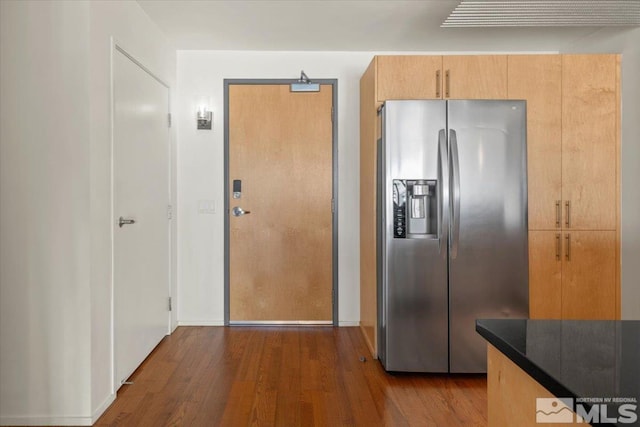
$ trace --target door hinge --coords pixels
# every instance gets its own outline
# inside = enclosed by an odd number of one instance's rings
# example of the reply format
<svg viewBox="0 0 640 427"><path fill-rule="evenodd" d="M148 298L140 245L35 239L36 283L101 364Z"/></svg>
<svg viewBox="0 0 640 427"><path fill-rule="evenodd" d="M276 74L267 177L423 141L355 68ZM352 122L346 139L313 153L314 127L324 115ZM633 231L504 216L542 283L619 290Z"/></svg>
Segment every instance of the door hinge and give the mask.
<svg viewBox="0 0 640 427"><path fill-rule="evenodd" d="M168 205L167 208L167 219L171 220L173 216L173 214L172 205Z"/></svg>
<svg viewBox="0 0 640 427"><path fill-rule="evenodd" d="M335 201L333 198L331 201L331 210L333 214L335 211Z"/></svg>
<svg viewBox="0 0 640 427"><path fill-rule="evenodd" d="M334 108L332 105L331 112L331 121L333 124L334 120Z"/></svg>
<svg viewBox="0 0 640 427"><path fill-rule="evenodd" d="M168 123L168 127L170 128L172 124L172 118L171 113L168 113L167 117Z"/></svg>
<svg viewBox="0 0 640 427"><path fill-rule="evenodd" d="M168 311L172 312L172 298L170 297L168 297Z"/></svg>

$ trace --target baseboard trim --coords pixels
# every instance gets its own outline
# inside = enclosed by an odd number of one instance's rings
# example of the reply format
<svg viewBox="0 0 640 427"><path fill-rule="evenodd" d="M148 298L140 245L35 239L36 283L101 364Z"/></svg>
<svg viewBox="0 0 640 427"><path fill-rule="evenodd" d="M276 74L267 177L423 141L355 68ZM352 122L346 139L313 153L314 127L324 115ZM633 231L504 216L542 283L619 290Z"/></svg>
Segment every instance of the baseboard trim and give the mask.
<svg viewBox="0 0 640 427"><path fill-rule="evenodd" d="M199 320L181 320L177 322L177 326L224 326L224 321ZM339 321L338 327L357 327L360 325L358 321Z"/></svg>
<svg viewBox="0 0 640 427"><path fill-rule="evenodd" d="M209 320L180 320L177 322L178 326L224 326L224 321L222 320L213 320L215 321Z"/></svg>
<svg viewBox="0 0 640 427"><path fill-rule="evenodd" d="M87 416L0 416L0 426L31 426L35 425L44 426L92 426L106 410L115 400L117 394L110 394L100 406L96 409L91 417Z"/></svg>
<svg viewBox="0 0 640 427"><path fill-rule="evenodd" d="M83 416L5 416L0 416L0 426L62 426L91 426L93 423L91 417Z"/></svg>
<svg viewBox="0 0 640 427"><path fill-rule="evenodd" d="M114 393L108 396L103 402L94 412L92 418L92 425L95 423L115 400L116 398L116 394Z"/></svg>
<svg viewBox="0 0 640 427"><path fill-rule="evenodd" d="M366 344L371 354L373 359L377 359L377 354L374 350L374 346L373 346L364 330L364 327L359 323L360 330Z"/></svg>
<svg viewBox="0 0 640 427"><path fill-rule="evenodd" d="M359 325L359 321L339 321L338 324L339 327L358 327Z"/></svg>

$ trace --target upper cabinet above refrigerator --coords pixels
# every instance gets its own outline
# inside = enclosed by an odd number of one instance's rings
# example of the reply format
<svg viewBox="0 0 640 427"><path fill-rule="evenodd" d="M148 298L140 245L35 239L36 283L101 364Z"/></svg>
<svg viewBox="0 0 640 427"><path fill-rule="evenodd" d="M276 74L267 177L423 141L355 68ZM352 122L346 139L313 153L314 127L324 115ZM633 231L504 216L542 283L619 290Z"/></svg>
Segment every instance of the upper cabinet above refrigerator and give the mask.
<svg viewBox="0 0 640 427"><path fill-rule="evenodd" d="M379 56L374 59L377 63L377 79L376 98L378 102L393 99L442 99L442 56L407 55L395 56Z"/></svg>
<svg viewBox="0 0 640 427"><path fill-rule="evenodd" d="M443 56L444 83L443 96L446 99L507 99L507 55L465 55L463 56Z"/></svg>
<svg viewBox="0 0 640 427"><path fill-rule="evenodd" d="M376 83L376 101L381 103L387 100L414 99L507 99L507 55L458 55L452 56L394 55L392 56L378 56L374 59L376 71L375 75Z"/></svg>

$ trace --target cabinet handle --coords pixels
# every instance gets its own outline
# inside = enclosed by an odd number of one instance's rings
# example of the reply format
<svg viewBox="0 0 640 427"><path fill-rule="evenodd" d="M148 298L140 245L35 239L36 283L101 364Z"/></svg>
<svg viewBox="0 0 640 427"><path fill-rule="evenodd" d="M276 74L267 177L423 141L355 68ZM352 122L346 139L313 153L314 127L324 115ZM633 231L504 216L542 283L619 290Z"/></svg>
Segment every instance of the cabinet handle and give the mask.
<svg viewBox="0 0 640 427"><path fill-rule="evenodd" d="M448 98L450 97L450 71L448 70L446 70L445 75L445 97Z"/></svg>
<svg viewBox="0 0 640 427"><path fill-rule="evenodd" d="M561 237L560 233L557 233L556 236L556 261L560 261L561 257Z"/></svg>
<svg viewBox="0 0 640 427"><path fill-rule="evenodd" d="M440 98L441 96L441 72L442 71L438 70L436 72L436 98Z"/></svg>
<svg viewBox="0 0 640 427"><path fill-rule="evenodd" d="M570 205L570 201L566 201L565 203L566 213L565 224L567 228L569 228L571 227L570 214L570 209L571 209Z"/></svg>
<svg viewBox="0 0 640 427"><path fill-rule="evenodd" d="M560 228L561 226L561 202L562 201L558 200L555 202L556 212L556 228Z"/></svg>
<svg viewBox="0 0 640 427"><path fill-rule="evenodd" d="M571 261L571 238L570 233L567 233L565 237L566 243L566 255L565 253L566 259L567 261Z"/></svg>

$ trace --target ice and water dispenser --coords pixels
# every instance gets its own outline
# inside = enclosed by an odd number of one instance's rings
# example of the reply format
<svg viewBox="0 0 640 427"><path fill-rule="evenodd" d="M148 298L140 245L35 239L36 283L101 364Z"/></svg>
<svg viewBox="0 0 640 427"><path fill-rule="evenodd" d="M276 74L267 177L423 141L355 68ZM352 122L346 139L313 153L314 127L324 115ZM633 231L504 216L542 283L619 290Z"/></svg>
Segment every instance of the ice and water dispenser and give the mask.
<svg viewBox="0 0 640 427"><path fill-rule="evenodd" d="M394 238L437 238L437 180L421 180L415 179L399 180L395 179L393 185Z"/></svg>

